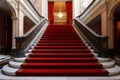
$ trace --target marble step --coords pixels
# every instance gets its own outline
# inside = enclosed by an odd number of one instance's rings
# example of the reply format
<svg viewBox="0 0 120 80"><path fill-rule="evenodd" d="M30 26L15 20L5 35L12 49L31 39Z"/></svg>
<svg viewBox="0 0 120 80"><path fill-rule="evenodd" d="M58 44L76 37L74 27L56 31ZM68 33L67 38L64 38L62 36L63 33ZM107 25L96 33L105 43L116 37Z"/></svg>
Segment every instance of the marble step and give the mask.
<svg viewBox="0 0 120 80"><path fill-rule="evenodd" d="M21 65L24 63L22 62L10 61L9 60L9 65L14 68L21 68ZM114 66L115 64L115 62L114 61L111 61L107 62L101 62L101 63L103 66L103 68L110 68Z"/></svg>
<svg viewBox="0 0 120 80"><path fill-rule="evenodd" d="M119 75L120 73L120 66L116 65L114 67L105 69L106 70L109 72L109 76Z"/></svg>
<svg viewBox="0 0 120 80"><path fill-rule="evenodd" d="M89 49L91 53L94 53L94 50L93 49ZM33 49L29 49L28 52L29 53L31 53Z"/></svg>
<svg viewBox="0 0 120 80"><path fill-rule="evenodd" d="M32 53L26 53L25 56L25 57L29 57L30 56L28 55ZM96 57L99 55L96 53L91 53Z"/></svg>
<svg viewBox="0 0 120 80"><path fill-rule="evenodd" d="M15 76L17 74L15 74L18 69L10 67L9 65L5 65L2 69L2 72L7 75L11 76ZM109 72L109 76L112 76L120 74L120 67L116 65L117 66L115 66L111 68L105 69Z"/></svg>
<svg viewBox="0 0 120 80"><path fill-rule="evenodd" d="M109 58L103 58L95 57L97 58L99 62L106 62L112 60ZM25 62L25 59L28 57L23 57L21 58L15 58L13 59L17 62Z"/></svg>

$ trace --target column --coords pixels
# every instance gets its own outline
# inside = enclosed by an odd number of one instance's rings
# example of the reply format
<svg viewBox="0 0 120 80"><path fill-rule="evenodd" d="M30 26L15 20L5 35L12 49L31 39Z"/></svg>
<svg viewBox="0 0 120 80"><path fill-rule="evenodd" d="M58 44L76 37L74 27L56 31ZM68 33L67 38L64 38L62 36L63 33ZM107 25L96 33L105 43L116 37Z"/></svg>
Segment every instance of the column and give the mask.
<svg viewBox="0 0 120 80"><path fill-rule="evenodd" d="M109 40L108 45L109 49L113 49L114 47L114 24L113 23L114 17L109 17L108 20L108 32Z"/></svg>
<svg viewBox="0 0 120 80"><path fill-rule="evenodd" d="M17 37L19 33L18 32L18 18L16 17L12 17L12 49L15 50L16 48L16 44L15 37Z"/></svg>
<svg viewBox="0 0 120 80"><path fill-rule="evenodd" d="M101 28L102 34L103 36L107 36L108 35L107 22L107 16L106 9L101 15Z"/></svg>
<svg viewBox="0 0 120 80"><path fill-rule="evenodd" d="M48 18L48 0L42 0L42 16L44 16L47 20Z"/></svg>
<svg viewBox="0 0 120 80"><path fill-rule="evenodd" d="M19 31L19 36L23 36L24 32L24 16L23 12L19 10L19 19L18 17L19 21L19 22L18 26L19 30L18 33Z"/></svg>

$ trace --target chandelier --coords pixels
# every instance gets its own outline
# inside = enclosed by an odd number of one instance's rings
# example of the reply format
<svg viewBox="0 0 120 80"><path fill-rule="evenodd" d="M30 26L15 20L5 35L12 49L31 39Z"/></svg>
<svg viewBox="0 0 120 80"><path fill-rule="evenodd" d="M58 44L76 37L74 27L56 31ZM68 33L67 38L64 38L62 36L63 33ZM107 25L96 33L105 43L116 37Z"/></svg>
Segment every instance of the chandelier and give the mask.
<svg viewBox="0 0 120 80"><path fill-rule="evenodd" d="M64 17L63 16L63 13L61 11L61 1L59 4L59 10L60 10L57 16L60 18Z"/></svg>

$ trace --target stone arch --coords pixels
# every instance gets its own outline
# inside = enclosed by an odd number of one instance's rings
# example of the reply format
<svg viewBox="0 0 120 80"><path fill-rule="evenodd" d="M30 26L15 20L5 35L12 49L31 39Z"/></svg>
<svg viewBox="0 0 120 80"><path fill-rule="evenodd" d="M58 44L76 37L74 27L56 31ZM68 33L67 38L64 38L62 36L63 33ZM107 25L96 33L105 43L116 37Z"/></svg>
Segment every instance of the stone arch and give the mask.
<svg viewBox="0 0 120 80"><path fill-rule="evenodd" d="M6 24L4 26L6 30L7 31L9 31L4 35L7 35L7 38L5 39L10 39L11 40L6 40L5 43L6 46L10 49L9 52L11 52L14 48L15 50L16 45L15 44L15 36L16 32L15 34L16 27L19 27L17 25L17 21L16 21L18 16L17 15L17 10L14 8L17 7L13 4L11 4L13 3L9 1L11 0L1 0L0 3L1 4L3 4L1 8L2 12L6 14L3 14L6 16L5 21ZM7 20L7 24L6 22Z"/></svg>
<svg viewBox="0 0 120 80"><path fill-rule="evenodd" d="M14 4L10 1L12 0L1 0L2 4L3 2L4 4L11 14L12 17L18 17L17 8L16 10L17 5Z"/></svg>
<svg viewBox="0 0 120 80"><path fill-rule="evenodd" d="M113 17L113 15L115 11L115 10L120 4L120 2L118 2L113 5L111 7L108 13L109 18L110 17Z"/></svg>
<svg viewBox="0 0 120 80"><path fill-rule="evenodd" d="M117 7L120 6L120 2L117 2L117 3L111 6L111 8L109 8L108 15L108 32L109 40L108 45L109 49L114 49L114 26L113 22L114 18L114 13Z"/></svg>

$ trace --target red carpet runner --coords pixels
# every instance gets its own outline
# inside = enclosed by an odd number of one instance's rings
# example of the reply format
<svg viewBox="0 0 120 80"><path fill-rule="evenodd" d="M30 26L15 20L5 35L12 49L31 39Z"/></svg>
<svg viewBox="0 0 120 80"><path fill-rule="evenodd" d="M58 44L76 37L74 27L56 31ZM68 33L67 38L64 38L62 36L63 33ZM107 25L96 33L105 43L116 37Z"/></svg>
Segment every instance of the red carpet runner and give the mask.
<svg viewBox="0 0 120 80"><path fill-rule="evenodd" d="M105 70L104 70L102 65L98 63L98 61L83 42L77 34L74 29L71 25L49 25L44 34L40 40L34 48L28 58L26 58L25 62L21 65L21 69L20 69L15 73L19 76L107 76L108 74L109 73Z"/></svg>

